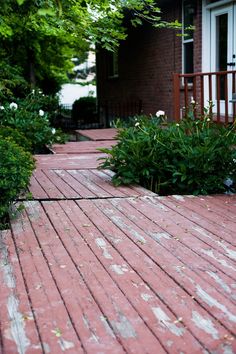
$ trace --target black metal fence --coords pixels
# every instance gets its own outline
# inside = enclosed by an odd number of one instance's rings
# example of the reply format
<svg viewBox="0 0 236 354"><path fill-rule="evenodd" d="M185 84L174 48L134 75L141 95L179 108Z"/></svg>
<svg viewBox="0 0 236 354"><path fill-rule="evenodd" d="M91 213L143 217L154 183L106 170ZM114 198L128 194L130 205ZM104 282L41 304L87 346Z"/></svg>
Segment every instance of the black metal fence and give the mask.
<svg viewBox="0 0 236 354"><path fill-rule="evenodd" d="M119 118L125 120L136 115L140 115L142 112L142 102L139 98L134 100L118 101L107 101L98 108L102 116L99 117L99 114L93 116L89 122L87 122L84 120L74 120L71 113L73 108L69 105L65 105L61 106L53 124L56 128L60 128L64 130L90 129L97 129L111 126L113 121Z"/></svg>
<svg viewBox="0 0 236 354"><path fill-rule="evenodd" d="M139 98L134 100L118 101L107 101L103 104L100 106L101 110L105 116L106 127L107 126L108 128L111 124L111 122L118 118L122 119L126 119L130 117L132 117L136 115L140 115L142 112L142 102Z"/></svg>

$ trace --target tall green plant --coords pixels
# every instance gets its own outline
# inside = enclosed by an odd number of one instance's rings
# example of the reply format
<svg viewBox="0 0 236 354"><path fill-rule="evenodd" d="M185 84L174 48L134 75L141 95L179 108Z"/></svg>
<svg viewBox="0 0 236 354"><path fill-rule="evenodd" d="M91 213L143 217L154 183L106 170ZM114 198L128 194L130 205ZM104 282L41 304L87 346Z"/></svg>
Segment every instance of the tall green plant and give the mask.
<svg viewBox="0 0 236 354"><path fill-rule="evenodd" d="M139 183L145 187L150 189L157 193L164 195L169 194L205 194L223 192L227 191L228 188L224 182L228 178L235 180L236 174L236 153L235 146L236 142L235 125L228 127L220 126L213 123L207 113L202 120L193 120L189 117L185 119L178 124L173 123L165 126L152 119L137 119L136 123L132 127L121 129L118 135L118 144L110 150L101 150L109 154L102 164L102 168L110 168L116 172L113 181L116 185L122 184Z"/></svg>

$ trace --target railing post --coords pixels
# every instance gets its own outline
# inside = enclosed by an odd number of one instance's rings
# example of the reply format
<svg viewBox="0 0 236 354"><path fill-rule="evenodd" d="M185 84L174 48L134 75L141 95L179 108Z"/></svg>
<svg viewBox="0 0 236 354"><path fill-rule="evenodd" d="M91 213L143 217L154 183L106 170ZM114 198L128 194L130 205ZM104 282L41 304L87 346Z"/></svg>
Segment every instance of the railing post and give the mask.
<svg viewBox="0 0 236 354"><path fill-rule="evenodd" d="M174 118L176 122L180 121L180 87L179 78L179 74L174 73L173 76L173 85L174 103Z"/></svg>

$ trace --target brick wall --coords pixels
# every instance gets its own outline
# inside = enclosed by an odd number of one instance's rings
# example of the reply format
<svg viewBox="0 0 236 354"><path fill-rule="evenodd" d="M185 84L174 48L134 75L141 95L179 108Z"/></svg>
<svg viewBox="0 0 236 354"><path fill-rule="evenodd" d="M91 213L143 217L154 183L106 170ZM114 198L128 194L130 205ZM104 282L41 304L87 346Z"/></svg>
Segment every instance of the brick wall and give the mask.
<svg viewBox="0 0 236 354"><path fill-rule="evenodd" d="M119 50L119 74L118 78L108 78L108 55L105 50L100 50L97 55L98 101L101 108L105 106L106 102L115 100L121 102L129 100L141 99L144 114L154 114L158 110L162 110L166 111L170 120L173 116L173 91L172 74L176 72L182 73L182 39L176 35L176 31L168 29L155 29L147 25L137 28L130 28L127 40L121 43ZM201 71L201 0L196 0L197 5L196 8L195 23L196 29L194 33L194 67L195 71ZM163 18L167 20L173 20L177 19L182 20L182 0L172 1L172 4L165 7L162 6Z"/></svg>

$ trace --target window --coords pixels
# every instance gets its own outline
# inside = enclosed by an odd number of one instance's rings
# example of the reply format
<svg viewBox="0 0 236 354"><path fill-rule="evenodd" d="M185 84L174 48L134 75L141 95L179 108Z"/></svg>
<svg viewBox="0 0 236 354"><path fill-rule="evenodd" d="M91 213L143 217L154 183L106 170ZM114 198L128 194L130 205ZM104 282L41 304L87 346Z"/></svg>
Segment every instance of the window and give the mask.
<svg viewBox="0 0 236 354"><path fill-rule="evenodd" d="M193 73L194 71L194 48L193 31L188 28L194 25L194 17L195 9L193 3L193 1L188 0L184 0L183 3L183 72L186 73Z"/></svg>
<svg viewBox="0 0 236 354"><path fill-rule="evenodd" d="M118 56L118 50L114 50L113 52L108 52L108 77L111 78L117 78L119 74Z"/></svg>

